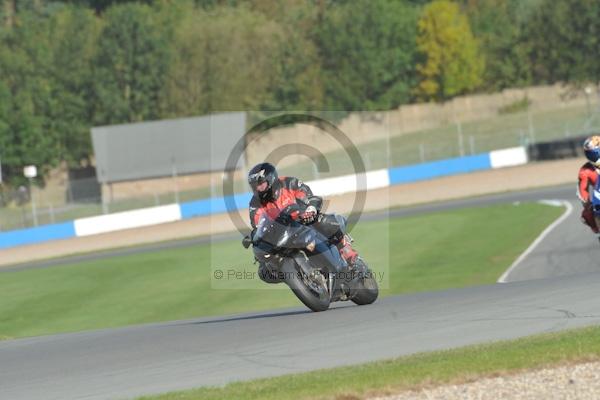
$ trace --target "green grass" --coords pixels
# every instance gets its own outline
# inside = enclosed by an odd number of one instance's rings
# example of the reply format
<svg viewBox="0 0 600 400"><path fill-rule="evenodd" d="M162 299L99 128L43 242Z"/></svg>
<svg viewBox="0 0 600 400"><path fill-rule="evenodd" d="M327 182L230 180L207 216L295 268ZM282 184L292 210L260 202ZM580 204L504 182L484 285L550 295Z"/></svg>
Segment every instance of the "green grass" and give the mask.
<svg viewBox="0 0 600 400"><path fill-rule="evenodd" d="M119 326L160 321L261 310L301 305L284 285L267 285L257 280L232 282L227 288L235 288L241 283L253 289L239 290L215 289L223 285L223 281L210 281L213 269L255 271L251 253L236 240L208 245L167 250L42 269L0 273L0 337L21 337ZM453 288L493 283L511 263L563 209L536 204L521 204L468 209L397 219L361 223L353 230L357 248L376 272L384 275L382 295ZM283 290L267 290L276 287Z"/></svg>
<svg viewBox="0 0 600 400"><path fill-rule="evenodd" d="M484 377L509 374L525 370L570 363L600 360L600 326L558 333L539 335L517 340L414 355L391 360L293 375L231 384L221 388L204 388L155 396L143 397L148 400L202 400L233 399L245 400L256 399L339 399L352 400L442 384L465 382Z"/></svg>

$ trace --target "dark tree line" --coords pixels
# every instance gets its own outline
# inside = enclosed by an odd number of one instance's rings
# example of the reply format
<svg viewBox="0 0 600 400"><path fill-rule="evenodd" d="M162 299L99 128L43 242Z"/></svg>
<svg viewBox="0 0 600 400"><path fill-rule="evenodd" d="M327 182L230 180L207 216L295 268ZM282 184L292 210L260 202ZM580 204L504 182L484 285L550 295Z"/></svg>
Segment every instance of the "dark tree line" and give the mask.
<svg viewBox="0 0 600 400"><path fill-rule="evenodd" d="M206 114L215 111L240 110L387 110L414 101L442 101L461 94L561 81L574 84L600 81L600 3L596 0L336 0L162 0L128 1L106 0L0 0L0 157L5 180L16 184L21 178L23 165L34 164L46 171L64 161L75 167L91 156L90 126Z"/></svg>

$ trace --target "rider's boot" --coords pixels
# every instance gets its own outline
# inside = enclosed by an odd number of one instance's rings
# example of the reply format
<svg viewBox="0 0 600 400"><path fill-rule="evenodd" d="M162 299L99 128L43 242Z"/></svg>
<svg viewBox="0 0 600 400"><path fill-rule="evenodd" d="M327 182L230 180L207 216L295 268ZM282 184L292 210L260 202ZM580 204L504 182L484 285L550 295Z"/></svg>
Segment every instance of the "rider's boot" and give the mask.
<svg viewBox="0 0 600 400"><path fill-rule="evenodd" d="M351 246L352 239L348 235L344 235L341 241L337 244L341 257L351 266L353 266L355 262L359 255Z"/></svg>
<svg viewBox="0 0 600 400"><path fill-rule="evenodd" d="M598 238L598 239L600 243L600 229L598 228L599 226L600 218L597 216L595 214L591 220L591 224L589 224L590 227L594 233Z"/></svg>

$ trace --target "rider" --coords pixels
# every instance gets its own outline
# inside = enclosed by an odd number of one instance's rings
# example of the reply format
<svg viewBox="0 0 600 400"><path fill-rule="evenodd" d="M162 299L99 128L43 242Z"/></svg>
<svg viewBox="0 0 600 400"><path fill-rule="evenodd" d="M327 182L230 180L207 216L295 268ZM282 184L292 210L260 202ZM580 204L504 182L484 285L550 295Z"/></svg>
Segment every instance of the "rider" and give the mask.
<svg viewBox="0 0 600 400"><path fill-rule="evenodd" d="M595 234L599 234L599 228L596 222L592 208L590 189L593 190L597 182L600 165L600 136L592 136L585 140L583 147L584 153L588 161L580 168L578 176L578 198L582 201L583 209L581 216L582 222L590 227Z"/></svg>
<svg viewBox="0 0 600 400"><path fill-rule="evenodd" d="M359 254L351 247L350 240L344 231L345 220L341 217L334 214L319 214L323 200L317 196L313 196L311 189L299 179L294 177L279 177L276 169L271 163L259 163L248 172L248 182L254 194L249 205L249 215L254 234L257 225L263 215L271 219L277 218L283 209L289 206L298 206L297 210L290 213L291 218L305 225L314 224L313 226L333 243L337 246L342 257L349 265L353 264ZM277 283L281 281L274 270L262 261L266 251L254 245L255 255L260 262L259 267L259 275L262 280L269 283Z"/></svg>

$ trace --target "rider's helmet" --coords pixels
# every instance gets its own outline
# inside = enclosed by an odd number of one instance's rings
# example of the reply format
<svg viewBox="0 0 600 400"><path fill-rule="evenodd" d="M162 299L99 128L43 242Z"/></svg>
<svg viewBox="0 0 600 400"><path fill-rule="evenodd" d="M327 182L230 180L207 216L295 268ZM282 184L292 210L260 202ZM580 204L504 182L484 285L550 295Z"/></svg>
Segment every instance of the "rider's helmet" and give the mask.
<svg viewBox="0 0 600 400"><path fill-rule="evenodd" d="M268 201L274 199L276 189L277 191L278 174L276 169L271 163L261 163L254 166L248 173L248 182L254 194L258 196L261 201Z"/></svg>
<svg viewBox="0 0 600 400"><path fill-rule="evenodd" d="M596 166L600 167L600 136L592 136L585 140L583 147L584 152L587 159Z"/></svg>

